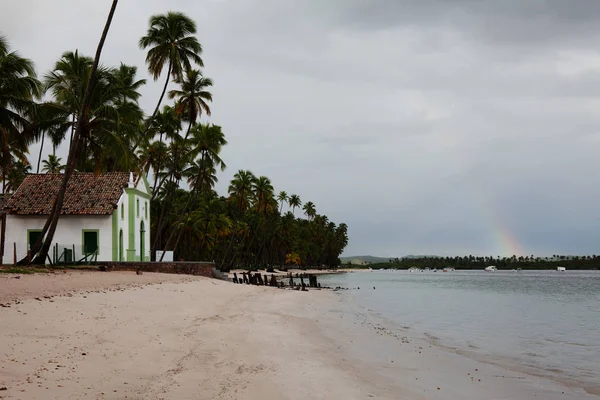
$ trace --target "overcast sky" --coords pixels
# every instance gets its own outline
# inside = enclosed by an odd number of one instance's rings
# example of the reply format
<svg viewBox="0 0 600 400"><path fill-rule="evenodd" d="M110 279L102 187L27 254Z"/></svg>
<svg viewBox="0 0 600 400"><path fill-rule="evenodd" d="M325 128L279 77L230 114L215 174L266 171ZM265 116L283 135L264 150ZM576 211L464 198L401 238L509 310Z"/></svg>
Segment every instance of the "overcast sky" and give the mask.
<svg viewBox="0 0 600 400"><path fill-rule="evenodd" d="M350 243L344 255L467 254L491 255L600 253L600 0L234 0L120 0L102 58L104 65L133 64L146 78L145 53L136 44L145 33L150 15L171 10L184 12L197 22L206 74L215 81L212 123L221 125L230 144L222 152L229 169L219 176L218 192L225 195L228 182L236 171L243 168L271 178L275 188L314 202L319 213L349 225ZM3 1L0 17L0 31L21 54L34 60L40 75L48 71L63 52L76 49L89 56L94 53L111 1L49 0ZM142 107L151 112L163 85L150 80L143 90Z"/></svg>

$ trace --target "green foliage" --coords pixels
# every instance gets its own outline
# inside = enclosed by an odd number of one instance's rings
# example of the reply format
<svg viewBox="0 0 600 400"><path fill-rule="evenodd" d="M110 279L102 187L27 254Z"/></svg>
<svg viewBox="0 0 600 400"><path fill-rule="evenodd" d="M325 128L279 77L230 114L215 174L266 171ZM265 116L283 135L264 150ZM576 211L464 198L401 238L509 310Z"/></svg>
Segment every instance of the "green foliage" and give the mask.
<svg viewBox="0 0 600 400"><path fill-rule="evenodd" d="M491 265L495 266L500 270L511 270L515 269L532 270L546 270L550 269L554 270L558 267L565 267L569 270L579 270L600 269L600 256L595 255L589 256L575 256L553 255L552 257L518 256L514 255L510 257L490 256L481 257L469 255L470 256L442 257L427 257L394 259L387 263L376 263L360 266L352 265L352 268L360 267L364 268L381 269L408 269L412 267L421 268L442 269L448 267L465 270L481 270Z"/></svg>
<svg viewBox="0 0 600 400"><path fill-rule="evenodd" d="M137 68L120 63L119 67L100 66L94 78L90 81L93 59L73 51L65 52L45 76L43 85L37 80L32 62L8 51L6 40L0 37L0 125L3 141L1 169L5 190L15 190L29 170L26 155L30 144L49 136L54 151L42 162L42 172L59 173L65 168L54 152L57 146L70 146L75 125L81 123L82 150L77 156L76 171L135 171L149 174L152 180L151 223L152 255L157 249L174 250L176 259L195 260L213 260L223 269L238 267L251 268L284 266L287 254L295 254L294 263L303 266L321 266L334 267L340 264L339 256L348 242L346 224L337 225L318 213L313 202L306 202L302 210L306 218L297 218L293 213L303 205L298 195L281 191L277 196L270 178L242 170L232 178L226 196L219 196L214 190L220 172L227 167L220 154L227 141L221 126L202 122L201 117L211 115L213 81L194 67L203 67L202 48L196 37L196 23L182 13L170 12L151 17L148 30L138 44L147 51L146 62L150 73L156 81L167 68L166 81L154 113L147 118L139 105L140 89L147 82L136 78ZM80 113L87 84L91 84L91 101L84 114ZM167 93L172 103L158 110L170 82L177 86ZM51 100L45 103L35 103L45 89ZM292 209L284 212L285 205Z"/></svg>

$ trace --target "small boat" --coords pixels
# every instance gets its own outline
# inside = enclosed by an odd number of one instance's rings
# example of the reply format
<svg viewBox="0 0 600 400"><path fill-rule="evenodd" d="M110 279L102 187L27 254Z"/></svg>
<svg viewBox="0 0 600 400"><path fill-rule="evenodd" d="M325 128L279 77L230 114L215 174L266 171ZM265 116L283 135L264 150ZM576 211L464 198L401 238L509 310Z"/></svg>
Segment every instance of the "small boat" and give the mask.
<svg viewBox="0 0 600 400"><path fill-rule="evenodd" d="M451 267L446 267L448 268L444 268L443 271L444 272L451 272L455 271L455 268Z"/></svg>
<svg viewBox="0 0 600 400"><path fill-rule="evenodd" d="M493 272L497 271L497 268L494 266L489 266L485 268L485 271L488 272Z"/></svg>
<svg viewBox="0 0 600 400"><path fill-rule="evenodd" d="M566 271L566 267L557 267L557 271L561 272L565 272Z"/></svg>

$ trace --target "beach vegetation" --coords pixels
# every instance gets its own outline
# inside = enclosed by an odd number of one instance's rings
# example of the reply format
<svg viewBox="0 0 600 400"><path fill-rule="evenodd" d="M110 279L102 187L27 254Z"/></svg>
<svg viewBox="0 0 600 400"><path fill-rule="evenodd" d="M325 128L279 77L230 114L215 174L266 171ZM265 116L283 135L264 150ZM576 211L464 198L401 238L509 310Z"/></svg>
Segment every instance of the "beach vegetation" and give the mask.
<svg viewBox="0 0 600 400"><path fill-rule="evenodd" d="M243 268L249 269L283 267L288 264L304 267L334 267L340 265L339 257L348 242L348 229L345 223L336 224L318 212L317 206L310 201L303 203L298 195L275 189L276 184L266 176L258 176L248 170L238 170L229 184L226 193L217 193L214 189L220 174L227 166L221 151L228 143L224 127L210 121L213 80L203 74L202 46L196 35L196 23L188 16L177 11L150 16L148 28L137 44L146 51L145 61L152 80L163 79L161 92L151 114L146 115L140 105L141 89L149 83L139 77L137 66L122 64L114 66L102 64L100 56L119 1L113 0L94 58L70 48L58 57L54 67L39 79L33 62L11 49L7 38L0 36L0 174L3 193L14 192L28 173L63 173L63 180L52 211L31 251L34 264L44 264L56 228L70 177L74 172L132 172L148 174L152 193L150 208L151 217L152 257L156 250L172 250L176 260L214 261L220 269ZM28 150L37 142L40 146L39 154L31 155ZM24 258L19 264L30 264L30 258ZM44 147L44 140L49 140L52 148ZM304 212L301 216L294 215L297 208Z"/></svg>

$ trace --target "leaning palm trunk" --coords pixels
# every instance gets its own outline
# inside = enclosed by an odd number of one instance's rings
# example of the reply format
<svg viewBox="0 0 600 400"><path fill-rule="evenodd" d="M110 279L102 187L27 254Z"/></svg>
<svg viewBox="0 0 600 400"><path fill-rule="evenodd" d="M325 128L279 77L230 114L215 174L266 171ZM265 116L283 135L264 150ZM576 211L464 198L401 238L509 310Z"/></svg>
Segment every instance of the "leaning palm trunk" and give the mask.
<svg viewBox="0 0 600 400"><path fill-rule="evenodd" d="M56 229L63 204L69 180L75 168L78 156L83 143L81 132L85 123L89 118L89 108L91 100L92 85L95 79L102 51L118 2L118 0L113 1L96 53L85 92L73 138L74 145L71 143L65 171L61 185L53 204L52 210L38 239L31 250L31 255L37 254L33 260L33 264L44 264L46 260ZM25 257L20 263L29 263L29 257Z"/></svg>
<svg viewBox="0 0 600 400"><path fill-rule="evenodd" d="M41 143L40 148L37 165L37 169L36 173L38 173L39 175L40 169L40 164L41 162L44 145L45 134L43 132L42 134Z"/></svg>

